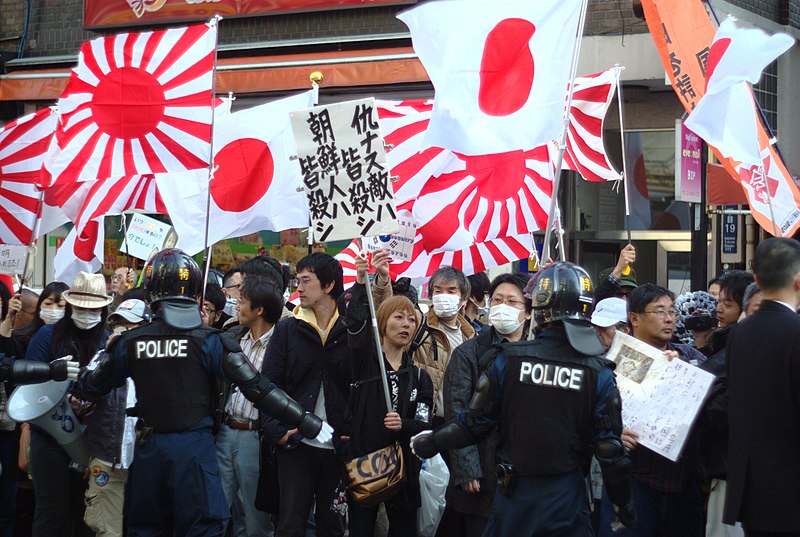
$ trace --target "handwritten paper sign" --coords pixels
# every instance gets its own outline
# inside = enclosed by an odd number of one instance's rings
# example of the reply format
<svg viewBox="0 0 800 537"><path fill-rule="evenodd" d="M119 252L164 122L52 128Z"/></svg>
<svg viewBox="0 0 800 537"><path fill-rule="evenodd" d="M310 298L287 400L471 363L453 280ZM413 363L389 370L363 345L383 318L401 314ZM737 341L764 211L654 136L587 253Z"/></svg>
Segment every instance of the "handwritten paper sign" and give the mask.
<svg viewBox="0 0 800 537"><path fill-rule="evenodd" d="M27 253L27 246L23 245L16 245L2 244L0 247L0 274L22 274L25 262L25 258Z"/></svg>
<svg viewBox="0 0 800 537"><path fill-rule="evenodd" d="M377 112L374 99L369 98L296 111L290 114L311 220L310 234L315 242L320 242L390 234L399 231L384 144L378 125Z"/></svg>
<svg viewBox="0 0 800 537"><path fill-rule="evenodd" d="M173 247L177 238L173 229L169 224L141 214L135 213L127 227L127 235L120 249L121 251L139 259L148 260L153 252L166 247Z"/></svg>
<svg viewBox="0 0 800 537"><path fill-rule="evenodd" d="M628 335L618 332L606 357L617 363L616 372L618 386L622 400L622 415L624 426L639 434L638 443L673 461L678 459L694 420L714 379L714 375L678 359L667 360L661 351Z"/></svg>
<svg viewBox="0 0 800 537"><path fill-rule="evenodd" d="M388 252L393 260L398 261L411 261L416 233L416 223L412 217L405 215L398 215L398 224L400 231L396 234L382 235L365 239L363 245L369 251L374 251L382 249Z"/></svg>

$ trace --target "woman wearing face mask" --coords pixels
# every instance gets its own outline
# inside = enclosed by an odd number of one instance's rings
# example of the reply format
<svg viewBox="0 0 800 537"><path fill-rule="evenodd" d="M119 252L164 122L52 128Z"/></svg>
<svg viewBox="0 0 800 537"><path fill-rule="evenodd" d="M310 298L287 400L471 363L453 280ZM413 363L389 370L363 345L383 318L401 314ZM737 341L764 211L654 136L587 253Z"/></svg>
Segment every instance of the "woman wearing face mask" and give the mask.
<svg viewBox="0 0 800 537"><path fill-rule="evenodd" d="M353 459L399 442L403 450L406 480L393 497L384 502L389 523L389 535L396 537L413 537L417 535L416 512L421 503L419 487L420 460L410 452L409 443L411 436L431 427L431 412L433 397L433 384L427 373L415 366L408 350L421 317L410 300L403 296L394 296L383 301L376 313L383 357L377 356L364 282L368 267L366 259L356 258L357 282L349 291L350 299L345 314L354 381L348 403L351 419L346 458ZM350 536L373 536L379 506L363 506L351 500L349 504ZM387 374L392 408L387 409L378 359L383 359ZM375 266L382 278L388 279L388 256L375 256Z"/></svg>
<svg viewBox="0 0 800 537"><path fill-rule="evenodd" d="M12 329L12 319L6 318L0 326L0 341L3 346L3 351L19 357L24 357L31 339L41 327L55 323L63 317L66 303L62 295L64 291L68 290L69 286L61 282L52 282L45 287L39 296L34 312L33 321L24 326L19 326L15 323ZM17 307L21 308L21 301L16 296L11 298L10 311Z"/></svg>
<svg viewBox="0 0 800 537"><path fill-rule="evenodd" d="M82 474L69 468L70 458L54 439L44 430L32 425L30 455L36 507L32 531L32 537L42 537L51 535L68 536L91 535L83 522L85 482ZM46 325L39 330L31 341L26 355L27 359L49 362L56 358L71 354L84 368L98 350L102 349L109 335L105 328L108 304L113 299L106 294L105 279L102 274L91 274L79 272L69 290L63 292L63 298L66 302L64 317L55 323ZM70 400L80 419L81 406L79 401Z"/></svg>
<svg viewBox="0 0 800 537"><path fill-rule="evenodd" d="M446 421L453 420L460 412L467 411L481 374L492 364L494 353L492 345L506 341L514 342L524 339L531 317L532 305L530 299L525 298L523 292L530 277L521 273L498 275L491 283L489 292L490 302L488 317L489 325L476 338L466 341L454 350L444 376L443 385L443 398ZM495 458L496 438L493 436L475 446L450 451L450 464L451 478L447 493L448 504L454 512L448 522L459 528L457 533L468 537L481 537L492 508L495 486Z"/></svg>

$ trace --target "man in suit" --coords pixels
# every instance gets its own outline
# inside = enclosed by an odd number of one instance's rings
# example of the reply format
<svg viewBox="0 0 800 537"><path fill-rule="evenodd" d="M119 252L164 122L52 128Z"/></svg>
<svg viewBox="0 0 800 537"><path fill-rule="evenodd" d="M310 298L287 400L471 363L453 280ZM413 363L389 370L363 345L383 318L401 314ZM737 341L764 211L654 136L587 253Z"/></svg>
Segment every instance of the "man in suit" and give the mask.
<svg viewBox="0 0 800 537"><path fill-rule="evenodd" d="M730 524L741 520L747 537L800 537L800 450L800 320L795 312L800 302L800 242L785 238L769 238L756 248L754 264L755 279L762 291L763 299L760 310L736 325L729 337L727 349L729 393L729 447L728 484L723 522Z"/></svg>

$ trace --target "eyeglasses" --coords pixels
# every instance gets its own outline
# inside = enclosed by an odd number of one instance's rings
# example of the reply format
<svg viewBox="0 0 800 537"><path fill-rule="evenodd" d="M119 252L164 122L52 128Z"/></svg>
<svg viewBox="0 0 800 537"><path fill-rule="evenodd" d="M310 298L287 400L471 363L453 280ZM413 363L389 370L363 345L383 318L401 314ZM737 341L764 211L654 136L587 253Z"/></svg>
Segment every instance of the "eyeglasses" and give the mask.
<svg viewBox="0 0 800 537"><path fill-rule="evenodd" d="M504 303L509 306L513 307L517 309L524 309L524 302L519 300L514 297L502 297L498 296L496 297L492 297L490 301L490 305L497 306Z"/></svg>
<svg viewBox="0 0 800 537"><path fill-rule="evenodd" d="M225 286L223 287L226 289L237 289L241 287L241 283L237 284Z"/></svg>
<svg viewBox="0 0 800 537"><path fill-rule="evenodd" d="M302 285L304 286L308 285L313 282L315 278L308 277L304 277L302 278L298 278L296 279L297 283L298 286Z"/></svg>
<svg viewBox="0 0 800 537"><path fill-rule="evenodd" d="M664 319L668 317L675 318L677 317L678 311L675 309L671 309L669 310L645 311L642 313L654 314L660 319Z"/></svg>

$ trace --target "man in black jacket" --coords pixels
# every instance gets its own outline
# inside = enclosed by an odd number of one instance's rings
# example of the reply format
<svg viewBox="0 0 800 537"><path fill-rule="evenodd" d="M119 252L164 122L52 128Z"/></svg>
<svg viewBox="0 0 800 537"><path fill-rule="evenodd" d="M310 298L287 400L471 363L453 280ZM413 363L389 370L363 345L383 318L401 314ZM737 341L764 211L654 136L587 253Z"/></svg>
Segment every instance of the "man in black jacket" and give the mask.
<svg viewBox="0 0 800 537"><path fill-rule="evenodd" d="M800 302L800 243L786 238L769 238L756 248L754 263L755 279L762 291L763 299L760 310L737 325L729 335L727 348L730 415L728 484L723 521L728 524L741 521L748 537L777 536L800 536L800 489L797 485L800 480L800 389L800 320L795 312Z"/></svg>
<svg viewBox="0 0 800 537"><path fill-rule="evenodd" d="M293 316L276 323L262 370L277 386L285 390L307 410L316 412L334 428L333 440L323 443L301 436L296 429L269 417L261 424L270 442L282 447L277 454L278 476L280 487L280 502L276 537L300 537L305 535L305 523L315 499L316 531L320 537L344 535L344 524L341 516L330 509L335 492L343 474L343 463L335 452L343 446L342 436L347 436L344 417L351 376L349 364L346 327L337 310L337 299L343 291L343 270L337 260L328 254L316 252L300 260L296 267L300 305L294 308Z"/></svg>

